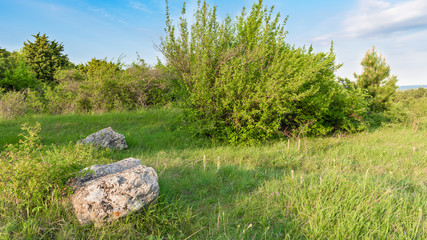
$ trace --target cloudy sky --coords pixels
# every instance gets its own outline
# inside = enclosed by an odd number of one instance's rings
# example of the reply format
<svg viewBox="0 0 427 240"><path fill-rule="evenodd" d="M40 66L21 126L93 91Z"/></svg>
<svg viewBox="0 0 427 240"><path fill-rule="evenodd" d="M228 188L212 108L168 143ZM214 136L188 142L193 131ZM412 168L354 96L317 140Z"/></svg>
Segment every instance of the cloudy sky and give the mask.
<svg viewBox="0 0 427 240"><path fill-rule="evenodd" d="M265 0L264 4L268 6L275 5L275 9L283 16L290 15L287 24L288 42L297 46L313 45L315 51L328 51L333 40L338 62L344 64L337 74L352 79L354 72L361 73L360 62L366 51L374 46L385 57L392 70L392 74L397 75L399 80L398 85L427 84L427 0L285 0L279 1ZM73 63L84 63L94 57L115 60L122 56L122 62L129 63L137 60L138 55L152 65L161 54L155 50L154 45L160 43L160 37L164 35L164 18L165 0L118 0L114 1L100 0L0 0L0 48L5 48L11 51L20 49L26 40L32 40L31 35L41 32L47 34L50 38L64 44L65 52ZM233 1L227 0L207 0L208 4L217 6L219 18L223 18L228 15L235 16L240 12L243 6L250 8L256 0ZM170 9L174 19L178 19L183 0L169 0ZM189 9L194 9L197 1L191 0L186 2Z"/></svg>

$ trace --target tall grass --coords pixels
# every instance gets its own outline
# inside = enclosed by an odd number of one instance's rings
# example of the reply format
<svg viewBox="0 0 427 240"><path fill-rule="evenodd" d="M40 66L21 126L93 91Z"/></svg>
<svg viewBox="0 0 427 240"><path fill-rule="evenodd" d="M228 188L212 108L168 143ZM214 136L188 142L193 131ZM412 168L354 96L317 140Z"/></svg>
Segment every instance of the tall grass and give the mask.
<svg viewBox="0 0 427 240"><path fill-rule="evenodd" d="M100 228L80 226L65 198L55 198L38 208L27 211L15 211L17 207L4 201L0 201L0 238L29 239L187 239L427 239L427 233L427 128L424 123L415 132L411 126L388 125L370 133L366 132L349 136L338 135L331 137L295 140L274 142L248 147L226 146L192 135L179 120L182 112L175 109L159 109L125 113L111 113L99 115L36 116L0 121L0 145L17 143L21 122L40 122L42 142L49 152L50 144L55 144L55 148L68 147L70 141L74 142L93 132L108 126L125 135L130 149L120 152L106 151L98 161L115 161L130 156L140 158L144 164L154 167L159 175L160 193L159 202L144 211L132 214L123 219Z"/></svg>

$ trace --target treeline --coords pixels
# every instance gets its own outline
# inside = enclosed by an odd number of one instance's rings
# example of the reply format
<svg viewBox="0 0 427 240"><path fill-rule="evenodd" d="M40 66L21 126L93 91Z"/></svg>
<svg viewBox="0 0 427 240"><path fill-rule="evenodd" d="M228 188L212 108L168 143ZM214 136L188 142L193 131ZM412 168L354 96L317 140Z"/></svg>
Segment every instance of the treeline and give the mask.
<svg viewBox="0 0 427 240"><path fill-rule="evenodd" d="M189 25L185 17L185 3L179 23L174 26L167 8L165 36L158 47L166 59L166 63L150 67L142 60L129 66L103 59L93 59L85 64L73 65L63 53L64 46L55 41L50 41L46 35L36 34L33 42L27 41L21 51L11 52L0 48L0 114L4 118L31 113L48 113L53 114L99 112L129 110L156 105L179 103L185 112L185 121L196 133L208 135L232 143L250 143L282 136L295 137L306 135L324 135L338 131L351 132L361 131L379 122L407 114L393 106L397 77L390 74L390 67L374 47L367 51L361 62L363 73L354 75L356 81L338 78L334 72L341 66L336 63L332 44L329 52L316 52L310 47L296 47L286 43L285 18L283 22L278 14L273 14L273 8L267 9L260 0L248 13L245 9L234 21L230 16L221 21L217 19L215 7L211 8L206 2L199 1L194 16L193 24Z"/></svg>
<svg viewBox="0 0 427 240"><path fill-rule="evenodd" d="M150 67L142 60L129 66L125 66L119 61L115 62L104 59L95 59L83 64L75 65L69 61L67 56L63 54L63 46L55 41L50 41L46 35L36 34L33 42L27 41L21 51L10 52L5 49L0 49L0 113L3 118L9 118L30 113L45 113L54 114L100 112L127 110L131 110L152 105L164 104L173 100L173 91L171 87L174 80L174 74L160 64L154 67Z"/></svg>

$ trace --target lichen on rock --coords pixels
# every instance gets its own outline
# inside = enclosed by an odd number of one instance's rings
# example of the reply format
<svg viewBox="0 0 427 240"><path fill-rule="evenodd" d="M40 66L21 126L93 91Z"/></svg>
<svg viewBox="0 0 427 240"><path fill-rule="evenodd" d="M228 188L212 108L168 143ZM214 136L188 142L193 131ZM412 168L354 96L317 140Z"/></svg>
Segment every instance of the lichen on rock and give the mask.
<svg viewBox="0 0 427 240"><path fill-rule="evenodd" d="M74 193L70 198L73 208L80 223L85 225L94 223L96 227L102 224L125 216L131 212L137 211L155 201L159 194L159 187L157 174L153 168L142 165L139 159L129 158L112 164L104 165L94 165L87 169L92 169L92 173L89 173L82 177L73 178L67 183L74 189Z"/></svg>
<svg viewBox="0 0 427 240"><path fill-rule="evenodd" d="M114 131L111 127L107 127L95 133L91 134L84 139L83 139L77 142L80 144L91 144L95 146L104 147L113 149L118 150L122 150L128 148L124 135L121 134Z"/></svg>

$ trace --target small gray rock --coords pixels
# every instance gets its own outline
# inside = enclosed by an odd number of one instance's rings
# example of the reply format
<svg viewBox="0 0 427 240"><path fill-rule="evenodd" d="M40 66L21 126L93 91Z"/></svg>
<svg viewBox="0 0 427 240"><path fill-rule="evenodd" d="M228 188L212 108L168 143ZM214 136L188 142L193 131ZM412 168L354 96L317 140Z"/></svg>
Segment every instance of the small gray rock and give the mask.
<svg viewBox="0 0 427 240"><path fill-rule="evenodd" d="M88 174L84 177L77 180L71 180L74 193L70 198L71 203L78 219L80 223L84 225L93 223L97 226L125 216L131 212L137 211L155 201L159 194L159 187L157 174L153 168L142 165L139 159L128 158L113 164L103 165L96 165L89 168L93 170L96 174Z"/></svg>
<svg viewBox="0 0 427 240"><path fill-rule="evenodd" d="M117 150L122 150L128 148L124 135L120 134L116 132L110 127L109 127L99 131L88 136L84 139L81 140L77 143L86 144L92 144L96 146L105 147L111 148Z"/></svg>

